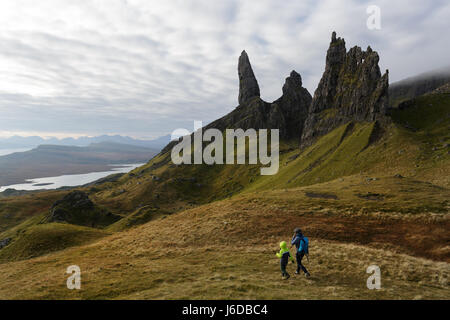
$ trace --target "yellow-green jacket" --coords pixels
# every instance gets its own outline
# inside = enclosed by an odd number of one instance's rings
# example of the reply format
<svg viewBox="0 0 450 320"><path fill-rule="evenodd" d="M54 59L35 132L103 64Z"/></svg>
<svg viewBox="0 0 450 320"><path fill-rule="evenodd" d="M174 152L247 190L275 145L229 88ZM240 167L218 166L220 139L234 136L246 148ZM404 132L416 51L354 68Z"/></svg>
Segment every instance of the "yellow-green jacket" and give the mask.
<svg viewBox="0 0 450 320"><path fill-rule="evenodd" d="M287 265L287 264L289 260L294 261L294 259L291 255L289 250L287 247L287 243L284 241L283 240L280 244L280 252L276 254L277 257L281 259L281 261L280 261L282 265Z"/></svg>

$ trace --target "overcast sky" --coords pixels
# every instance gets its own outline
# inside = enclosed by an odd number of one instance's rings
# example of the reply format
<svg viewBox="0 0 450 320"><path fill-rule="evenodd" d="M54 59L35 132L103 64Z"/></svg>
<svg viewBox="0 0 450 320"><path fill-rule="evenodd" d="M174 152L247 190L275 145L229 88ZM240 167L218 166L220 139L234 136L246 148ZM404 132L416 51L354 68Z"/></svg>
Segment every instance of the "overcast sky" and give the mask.
<svg viewBox="0 0 450 320"><path fill-rule="evenodd" d="M333 29L346 40L347 49L357 44L365 49L369 45L381 55L381 70L390 69L391 82L425 71L449 65L450 39L450 1L395 1L289 0L218 1L84 0L0 0L0 136L11 135L73 136L107 134L120 134L143 138L152 138L167 134L180 127L192 128L194 119L209 122L231 111L237 106L238 88L237 65L238 57L243 48L247 51L261 89L261 97L269 102L279 98L284 80L293 68L301 74L304 84L312 95L323 72L326 53ZM368 4L381 7L381 30L369 30L366 25Z"/></svg>

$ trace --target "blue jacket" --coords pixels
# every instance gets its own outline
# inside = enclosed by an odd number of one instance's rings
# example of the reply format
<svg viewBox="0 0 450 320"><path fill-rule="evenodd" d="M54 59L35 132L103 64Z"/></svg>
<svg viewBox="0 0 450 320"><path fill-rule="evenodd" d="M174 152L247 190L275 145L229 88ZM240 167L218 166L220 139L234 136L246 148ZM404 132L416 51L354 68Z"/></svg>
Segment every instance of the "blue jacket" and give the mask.
<svg viewBox="0 0 450 320"><path fill-rule="evenodd" d="M296 246L298 252L302 252L302 251L308 254L308 239L301 234L296 234L292 239L291 244Z"/></svg>

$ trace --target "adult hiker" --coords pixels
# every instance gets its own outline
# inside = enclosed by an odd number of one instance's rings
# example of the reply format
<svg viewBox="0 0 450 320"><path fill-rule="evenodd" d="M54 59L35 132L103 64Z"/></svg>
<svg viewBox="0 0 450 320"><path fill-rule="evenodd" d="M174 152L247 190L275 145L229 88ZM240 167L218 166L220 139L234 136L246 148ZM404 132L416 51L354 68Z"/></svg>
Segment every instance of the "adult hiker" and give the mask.
<svg viewBox="0 0 450 320"><path fill-rule="evenodd" d="M302 264L302 260L305 254L309 262L309 251L308 244L309 246L309 241L307 237L303 236L302 232L300 228L295 228L294 233L294 235L291 242L291 248L295 245L297 249L296 255L297 265L297 269L295 273L295 274L299 274L300 270L301 269L304 273L306 277L310 277L310 273L307 271L306 267Z"/></svg>

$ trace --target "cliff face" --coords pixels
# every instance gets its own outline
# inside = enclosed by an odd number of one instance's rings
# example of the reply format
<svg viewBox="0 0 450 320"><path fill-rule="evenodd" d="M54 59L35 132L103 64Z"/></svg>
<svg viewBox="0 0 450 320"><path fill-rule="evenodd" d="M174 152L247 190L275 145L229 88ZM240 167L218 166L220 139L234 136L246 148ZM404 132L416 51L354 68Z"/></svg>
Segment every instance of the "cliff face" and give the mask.
<svg viewBox="0 0 450 320"><path fill-rule="evenodd" d="M386 114L388 108L388 90L389 86L388 71L382 76L378 65L379 55L369 47L364 51L359 47L355 46L347 52L344 39L335 37L337 33L333 32L330 46L327 52L325 71L315 92L304 127L301 133L301 146L307 146L314 142L316 138L325 134L337 127L350 121L387 121Z"/></svg>

